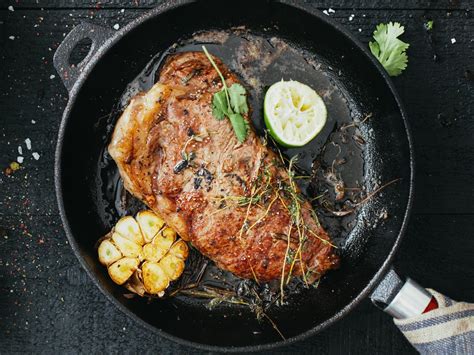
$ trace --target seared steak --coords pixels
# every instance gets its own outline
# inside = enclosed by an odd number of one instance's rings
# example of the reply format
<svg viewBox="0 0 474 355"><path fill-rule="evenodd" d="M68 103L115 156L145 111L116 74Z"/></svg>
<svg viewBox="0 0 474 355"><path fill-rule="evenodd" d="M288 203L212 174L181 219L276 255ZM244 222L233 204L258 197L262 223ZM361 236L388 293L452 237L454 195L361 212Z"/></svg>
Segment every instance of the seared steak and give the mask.
<svg viewBox="0 0 474 355"><path fill-rule="evenodd" d="M163 217L185 240L189 241L203 254L210 258L220 267L244 278L254 278L259 281L267 281L281 277L284 268L285 275L304 276L310 283L339 262L329 237L320 225L309 203L301 196L290 171L284 165L280 156L272 151L251 129L245 143L239 143L228 119L218 120L213 117L211 103L213 94L223 88L218 75L204 54L199 52L187 52L170 56L161 70L158 83L149 91L135 96L118 121L108 150L117 164L127 190ZM239 80L215 57L216 62L223 74L229 87Z"/></svg>

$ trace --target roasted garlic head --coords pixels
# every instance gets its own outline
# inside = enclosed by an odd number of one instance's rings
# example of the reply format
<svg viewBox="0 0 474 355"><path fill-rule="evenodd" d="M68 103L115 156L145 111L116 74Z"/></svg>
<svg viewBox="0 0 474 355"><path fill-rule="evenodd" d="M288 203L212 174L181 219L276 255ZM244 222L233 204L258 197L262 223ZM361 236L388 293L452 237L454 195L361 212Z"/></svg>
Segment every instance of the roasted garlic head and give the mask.
<svg viewBox="0 0 474 355"><path fill-rule="evenodd" d="M174 230L166 226L163 220L153 212L148 210L138 212L135 218L127 216L120 219L110 233L105 236L98 246L99 261L108 268L108 272L112 280L119 285L123 285L131 291L142 296L146 294L162 296L171 282L179 278L184 270L186 259L188 255L188 246L184 241L178 238Z"/></svg>

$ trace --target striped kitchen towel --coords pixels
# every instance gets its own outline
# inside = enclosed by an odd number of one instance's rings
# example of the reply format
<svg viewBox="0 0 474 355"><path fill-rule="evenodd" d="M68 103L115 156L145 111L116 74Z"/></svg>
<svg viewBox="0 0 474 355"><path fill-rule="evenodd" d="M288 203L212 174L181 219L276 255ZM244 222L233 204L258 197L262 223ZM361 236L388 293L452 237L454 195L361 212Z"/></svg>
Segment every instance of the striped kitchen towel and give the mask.
<svg viewBox="0 0 474 355"><path fill-rule="evenodd" d="M433 290L427 289L437 300L439 308L423 314L419 316L405 319L394 319L394 322L411 344L422 354L474 354L474 304L454 301L447 297Z"/></svg>

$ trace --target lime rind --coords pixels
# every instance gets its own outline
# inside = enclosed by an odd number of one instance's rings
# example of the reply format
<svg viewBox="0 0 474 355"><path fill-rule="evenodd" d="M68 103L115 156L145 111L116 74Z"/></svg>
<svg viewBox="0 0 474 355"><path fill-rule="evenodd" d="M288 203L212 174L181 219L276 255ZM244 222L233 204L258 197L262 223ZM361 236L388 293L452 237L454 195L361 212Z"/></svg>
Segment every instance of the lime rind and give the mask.
<svg viewBox="0 0 474 355"><path fill-rule="evenodd" d="M321 97L312 89L306 85L296 81L283 81L283 80L272 85L268 90L265 96L264 105L264 117L265 123L272 137L280 144L287 147L299 147L304 145L311 141L322 129L326 122L327 112L326 107Z"/></svg>

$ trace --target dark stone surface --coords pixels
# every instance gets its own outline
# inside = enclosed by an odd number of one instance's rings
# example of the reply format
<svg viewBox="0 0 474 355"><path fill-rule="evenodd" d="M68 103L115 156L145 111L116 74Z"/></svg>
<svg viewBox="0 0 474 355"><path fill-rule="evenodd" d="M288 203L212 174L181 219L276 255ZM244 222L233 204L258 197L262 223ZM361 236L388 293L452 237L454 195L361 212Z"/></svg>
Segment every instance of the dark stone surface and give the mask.
<svg viewBox="0 0 474 355"><path fill-rule="evenodd" d="M53 172L56 132L68 96L52 65L52 56L57 45L72 27L84 19L111 27L116 24L122 26L154 5L154 1L134 2L122 7L119 1L94 2L61 0L44 2L31 1L10 2L0 1L0 324L0 352L83 353L92 352L129 353L190 353L194 351L158 337L128 319L106 300L85 274L69 247L59 219L54 193ZM340 2L322 1L317 4L322 10L332 6L336 11L332 16L367 43L376 24L396 20L406 26L404 40L410 43L408 69L394 81L407 108L415 142L417 169L416 197L410 226L395 264L400 271L411 276L425 286L434 288L455 298L474 302L474 226L472 222L474 215L474 84L465 73L474 72L474 22L468 1L389 1L345 0ZM384 353L409 353L414 351L395 327L390 318L365 301L353 312L331 328L301 343L281 349L280 353ZM8 175L5 169L18 157L21 144L24 158L20 170ZM429 19L434 20L432 46L422 24ZM25 142L29 137L33 149L28 150ZM40 155L39 160L34 160L33 151ZM13 12L6 9L10 4L15 8ZM433 61L434 51L439 60Z"/></svg>

